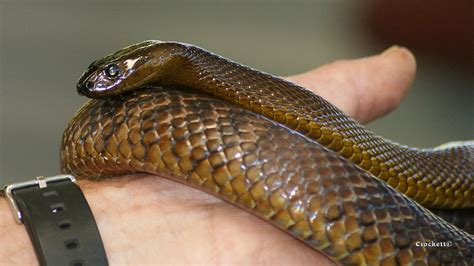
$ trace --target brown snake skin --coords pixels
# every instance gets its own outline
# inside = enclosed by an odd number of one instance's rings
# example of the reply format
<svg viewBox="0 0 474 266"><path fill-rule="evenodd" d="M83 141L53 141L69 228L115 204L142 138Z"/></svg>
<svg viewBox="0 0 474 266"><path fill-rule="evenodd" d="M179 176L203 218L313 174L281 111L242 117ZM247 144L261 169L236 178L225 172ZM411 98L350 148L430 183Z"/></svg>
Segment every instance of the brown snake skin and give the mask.
<svg viewBox="0 0 474 266"><path fill-rule="evenodd" d="M473 236L447 223L419 205L414 200L428 207L473 207L473 144L469 143L430 150L421 150L395 144L371 133L320 97L293 84L227 60L197 47L183 44L148 41L124 49L92 64L79 82L78 89L81 93L94 97L121 93L149 84L159 85L108 98L89 101L73 118L64 133L61 152L62 171L86 178L98 178L140 172L161 175L198 188L217 196L267 220L338 262L344 264L408 264L427 265L451 264L468 265L473 262L474 244ZM110 63L116 64L120 76L106 76ZM226 99L236 105L223 102L199 91L204 91ZM284 127L277 122L300 132L306 136ZM422 244L439 243L436 247Z"/></svg>

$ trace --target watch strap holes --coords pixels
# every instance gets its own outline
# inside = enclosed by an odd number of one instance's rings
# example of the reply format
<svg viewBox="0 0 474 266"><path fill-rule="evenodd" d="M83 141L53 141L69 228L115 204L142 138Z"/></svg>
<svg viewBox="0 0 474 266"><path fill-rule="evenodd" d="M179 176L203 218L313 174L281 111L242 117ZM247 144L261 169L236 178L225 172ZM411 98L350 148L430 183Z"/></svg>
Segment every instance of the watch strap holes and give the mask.
<svg viewBox="0 0 474 266"><path fill-rule="evenodd" d="M47 191L43 193L43 196L46 197L58 196L58 192L54 190L49 190L51 191Z"/></svg>
<svg viewBox="0 0 474 266"><path fill-rule="evenodd" d="M82 260L78 260L80 261L72 261L70 264L70 266L84 266L86 265L84 261Z"/></svg>
<svg viewBox="0 0 474 266"><path fill-rule="evenodd" d="M65 209L65 207L63 203L58 203L50 205L50 208L52 213L56 213L63 212Z"/></svg>
<svg viewBox="0 0 474 266"><path fill-rule="evenodd" d="M79 247L79 241L76 239L73 239L65 241L65 247L68 249L75 249Z"/></svg>
<svg viewBox="0 0 474 266"><path fill-rule="evenodd" d="M69 229L71 227L71 223L70 220L63 220L65 221L61 221L59 224L59 228L63 230Z"/></svg>

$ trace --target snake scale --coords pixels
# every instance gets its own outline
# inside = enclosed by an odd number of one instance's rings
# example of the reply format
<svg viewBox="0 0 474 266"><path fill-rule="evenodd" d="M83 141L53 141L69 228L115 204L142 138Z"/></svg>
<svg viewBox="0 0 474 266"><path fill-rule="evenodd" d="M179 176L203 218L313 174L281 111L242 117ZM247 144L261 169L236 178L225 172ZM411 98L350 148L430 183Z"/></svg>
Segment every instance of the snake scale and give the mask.
<svg viewBox="0 0 474 266"><path fill-rule="evenodd" d="M355 265L468 265L474 262L474 236L447 222L425 208L444 209L460 208L466 230L472 230L474 147L473 142L458 142L431 149L417 149L397 144L374 134L319 96L290 82L234 62L195 46L177 42L146 41L125 48L93 62L78 82L78 92L92 98L76 114L64 132L61 150L61 170L82 178L97 179L126 174L142 172L163 176L210 193L268 221L340 264Z"/></svg>

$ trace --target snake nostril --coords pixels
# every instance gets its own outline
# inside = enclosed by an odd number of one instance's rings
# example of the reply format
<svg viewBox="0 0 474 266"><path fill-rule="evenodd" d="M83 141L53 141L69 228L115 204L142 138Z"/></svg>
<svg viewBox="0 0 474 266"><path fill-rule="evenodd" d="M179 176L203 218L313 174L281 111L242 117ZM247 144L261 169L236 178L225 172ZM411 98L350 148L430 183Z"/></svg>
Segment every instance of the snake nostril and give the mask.
<svg viewBox="0 0 474 266"><path fill-rule="evenodd" d="M94 82L90 81L87 81L85 85L87 89L92 89L94 86Z"/></svg>

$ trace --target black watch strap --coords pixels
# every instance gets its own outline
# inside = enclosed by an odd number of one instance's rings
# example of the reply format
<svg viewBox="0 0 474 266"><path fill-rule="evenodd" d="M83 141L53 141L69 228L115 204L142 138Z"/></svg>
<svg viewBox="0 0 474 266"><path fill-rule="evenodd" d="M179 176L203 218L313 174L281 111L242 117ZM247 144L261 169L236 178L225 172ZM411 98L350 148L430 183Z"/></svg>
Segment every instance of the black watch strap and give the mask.
<svg viewBox="0 0 474 266"><path fill-rule="evenodd" d="M75 183L75 178L69 175L62 175L48 178L39 177L36 181L25 182L7 186L5 190L8 199L17 219L24 223L35 250L38 259L41 265L72 265L76 266L89 265L108 265L106 255L96 223L88 204L81 190Z"/></svg>

